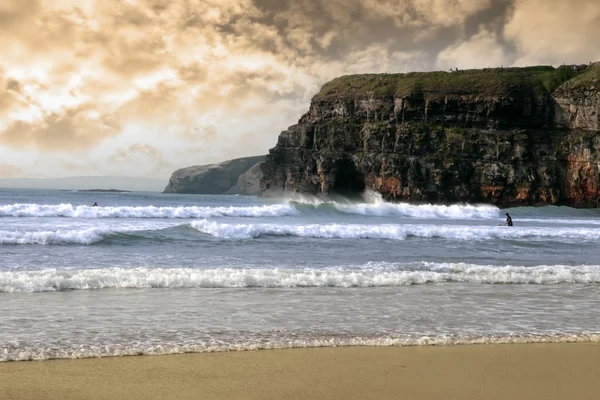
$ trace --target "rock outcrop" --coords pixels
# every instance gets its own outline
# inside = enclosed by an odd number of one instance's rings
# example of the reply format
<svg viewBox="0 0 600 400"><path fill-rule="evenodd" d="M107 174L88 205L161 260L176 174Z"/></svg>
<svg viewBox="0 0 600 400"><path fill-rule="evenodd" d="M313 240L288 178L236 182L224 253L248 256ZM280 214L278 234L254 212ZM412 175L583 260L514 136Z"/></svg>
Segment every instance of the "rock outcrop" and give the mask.
<svg viewBox="0 0 600 400"><path fill-rule="evenodd" d="M584 66L540 67L401 74L360 75L340 77L326 84L312 100L310 109L297 124L280 134L276 147L271 150L263 165L262 194L274 196L295 192L323 195L339 194L352 196L366 189L377 191L389 200L434 203L483 202L505 207L516 206L563 205L578 207L597 207L600 196L600 65Z"/></svg>
<svg viewBox="0 0 600 400"><path fill-rule="evenodd" d="M252 185L259 186L259 184L262 173L259 175L255 173L244 176L240 185L239 180L241 176L257 165L265 160L265 156L254 156L225 161L217 164L194 166L181 169L174 172L171 177L168 184L164 190L164 193L216 194L255 194L258 192L251 193ZM251 182L252 177L256 177L256 182Z"/></svg>
<svg viewBox="0 0 600 400"><path fill-rule="evenodd" d="M226 194L255 195L260 194L260 182L263 176L262 168L263 162L259 162L252 167L247 171L240 175L237 181L236 185L226 192Z"/></svg>

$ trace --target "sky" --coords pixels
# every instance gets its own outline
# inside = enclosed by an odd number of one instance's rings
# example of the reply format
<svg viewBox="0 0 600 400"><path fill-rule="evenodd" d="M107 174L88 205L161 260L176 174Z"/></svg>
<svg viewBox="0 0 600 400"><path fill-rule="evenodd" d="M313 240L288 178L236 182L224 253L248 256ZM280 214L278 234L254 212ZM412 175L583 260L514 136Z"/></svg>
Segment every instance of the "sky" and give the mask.
<svg viewBox="0 0 600 400"><path fill-rule="evenodd" d="M308 110L311 98L325 82L342 74L421 71L543 64L572 64L600 60L600 2L596 0L147 0L0 0L0 178L51 178L78 175L109 175L166 178L177 168L266 153L275 144L279 133L294 123Z"/></svg>

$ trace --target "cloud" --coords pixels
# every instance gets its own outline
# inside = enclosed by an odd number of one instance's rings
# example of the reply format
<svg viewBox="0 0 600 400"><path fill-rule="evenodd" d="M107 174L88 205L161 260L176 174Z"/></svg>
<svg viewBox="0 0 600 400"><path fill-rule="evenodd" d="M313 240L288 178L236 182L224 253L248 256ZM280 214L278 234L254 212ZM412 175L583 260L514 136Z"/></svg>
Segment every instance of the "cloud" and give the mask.
<svg viewBox="0 0 600 400"><path fill-rule="evenodd" d="M63 114L48 113L41 121L27 122L20 120L16 120L4 130L0 132L0 139L5 145L14 146L39 147L43 150L65 152L89 148L108 135L119 133L119 126L112 116L107 115L103 116L96 113L85 105L65 110Z"/></svg>
<svg viewBox="0 0 600 400"><path fill-rule="evenodd" d="M90 173L169 176L169 168L216 162L229 158L264 153L275 144L278 133L295 122L307 110L311 96L327 81L341 74L481 67L504 64L583 62L600 56L592 38L598 37L600 7L592 0L577 0L572 3L556 0L223 0L5 0L0 3L0 47L0 155L27 175L42 174L53 176Z"/></svg>
<svg viewBox="0 0 600 400"><path fill-rule="evenodd" d="M1 70L0 71L0 113L7 112L17 103L17 99L14 92L18 92L19 86L17 81L9 79L5 79Z"/></svg>
<svg viewBox="0 0 600 400"><path fill-rule="evenodd" d="M405 1L383 0L366 0L365 4L367 9L371 15L380 16L384 15L392 18L397 26L415 25L425 27L444 27L453 26L461 24L470 16L490 6L491 0L421 0Z"/></svg>
<svg viewBox="0 0 600 400"><path fill-rule="evenodd" d="M12 164L0 163L0 178L6 179L7 178L17 178L23 176L26 172L24 168L17 166Z"/></svg>
<svg viewBox="0 0 600 400"><path fill-rule="evenodd" d="M585 63L590 59L595 60L600 60L600 47L597 43L597 39L600 35L600 3L595 0L575 0L571 1L555 0L515 0L514 11L505 27L506 37L514 42L518 49L519 55L515 63L519 65L544 63L542 64Z"/></svg>
<svg viewBox="0 0 600 400"><path fill-rule="evenodd" d="M4 0L0 5L0 28L7 31L16 27L19 26L22 21L31 18L37 14L40 9L40 3L36 0Z"/></svg>
<svg viewBox="0 0 600 400"><path fill-rule="evenodd" d="M466 41L459 41L455 44L443 50L438 56L437 64L441 69L456 68L462 69L477 68L496 67L501 66L506 58L505 50L494 33L482 29L480 32Z"/></svg>
<svg viewBox="0 0 600 400"><path fill-rule="evenodd" d="M131 163L140 164L145 164L145 169L138 174L142 176L153 176L159 173L165 173L165 171L170 171L174 169L174 164L164 159L162 153L156 148L150 145L144 144L133 144L126 148L117 150L110 158L111 162L118 165L127 165Z"/></svg>

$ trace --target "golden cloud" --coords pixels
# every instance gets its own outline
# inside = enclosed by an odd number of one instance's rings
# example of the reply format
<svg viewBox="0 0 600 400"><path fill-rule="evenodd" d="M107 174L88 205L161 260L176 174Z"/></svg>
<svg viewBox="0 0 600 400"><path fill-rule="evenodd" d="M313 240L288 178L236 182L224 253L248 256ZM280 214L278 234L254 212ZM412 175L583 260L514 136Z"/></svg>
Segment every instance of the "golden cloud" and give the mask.
<svg viewBox="0 0 600 400"><path fill-rule="evenodd" d="M45 173L57 153L70 153L73 165L100 166L116 162L121 170L131 164L131 174L151 160L152 173L167 177L170 168L218 161L228 158L266 152L275 142L278 133L293 122L307 109L310 98L324 82L342 73L389 72L455 67L481 67L491 64L581 62L600 57L599 49L592 40L600 34L600 6L594 0L576 0L576 7L559 0L202 0L5 0L0 3L0 44L4 50L0 62L0 157L26 149L38 152ZM56 163L55 175L72 171Z"/></svg>
<svg viewBox="0 0 600 400"><path fill-rule="evenodd" d="M117 134L120 129L117 121L111 116L98 114L88 107L84 105L77 108L68 109L61 115L52 113L45 116L42 121L28 122L16 120L0 134L0 138L5 144L13 146L39 147L44 150L62 152L66 152L88 148L107 136Z"/></svg>
<svg viewBox="0 0 600 400"><path fill-rule="evenodd" d="M443 69L452 68L466 69L473 68L483 68L490 67L495 68L501 66L506 59L505 50L494 33L489 31L482 30L468 40L459 42L454 45L450 46L439 53L437 65Z"/></svg>
<svg viewBox="0 0 600 400"><path fill-rule="evenodd" d="M581 63L591 60L600 60L600 47L597 43L597 39L600 35L600 3L595 0L574 0L570 1L556 0L517 0L514 5L514 13L506 25L505 29L507 38L515 42L519 51L518 64L527 64L546 63L550 64L575 63Z"/></svg>
<svg viewBox="0 0 600 400"><path fill-rule="evenodd" d="M122 163L127 164L131 162L137 162L146 164L146 170L144 175L151 176L164 170L171 170L175 168L174 164L164 159L162 153L156 148L150 145L133 144L125 148L116 150L110 158L111 161L115 163Z"/></svg>
<svg viewBox="0 0 600 400"><path fill-rule="evenodd" d="M19 86L17 81L4 78L3 74L0 70L0 113L7 112L17 103L17 99L14 92L18 92L18 88Z"/></svg>
<svg viewBox="0 0 600 400"><path fill-rule="evenodd" d="M0 177L3 178L17 178L23 176L26 172L24 168L17 166L12 164L0 163Z"/></svg>

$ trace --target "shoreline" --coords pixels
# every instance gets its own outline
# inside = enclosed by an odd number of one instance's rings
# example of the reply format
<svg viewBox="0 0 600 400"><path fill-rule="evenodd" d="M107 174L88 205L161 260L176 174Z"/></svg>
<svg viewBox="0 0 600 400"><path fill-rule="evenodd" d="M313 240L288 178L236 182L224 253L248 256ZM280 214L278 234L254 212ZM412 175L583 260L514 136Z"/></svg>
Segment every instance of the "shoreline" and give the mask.
<svg viewBox="0 0 600 400"><path fill-rule="evenodd" d="M38 362L0 362L0 394L11 400L42 399L211 399L425 399L595 399L600 391L600 343L550 343L385 347L332 347L178 354L151 356L131 356L69 360L61 359Z"/></svg>
<svg viewBox="0 0 600 400"><path fill-rule="evenodd" d="M526 334L522 336L500 336L496 335L467 337L459 338L445 336L401 337L362 338L358 337L342 339L327 339L323 342L314 341L311 345L303 341L287 340L277 343L258 344L254 343L246 346L232 343L225 345L213 347L204 347L200 345L184 345L166 344L155 347L122 348L116 347L109 350L105 348L105 352L89 352L90 348L64 349L60 356L49 355L47 348L37 352L23 349L10 351L4 347L4 354L0 353L0 364L18 362L32 362L104 359L145 356L150 357L238 352L341 348L432 347L519 345L548 344L596 344L600 346L600 332L582 332L578 334L571 333L555 334ZM92 346L97 350L103 346Z"/></svg>

